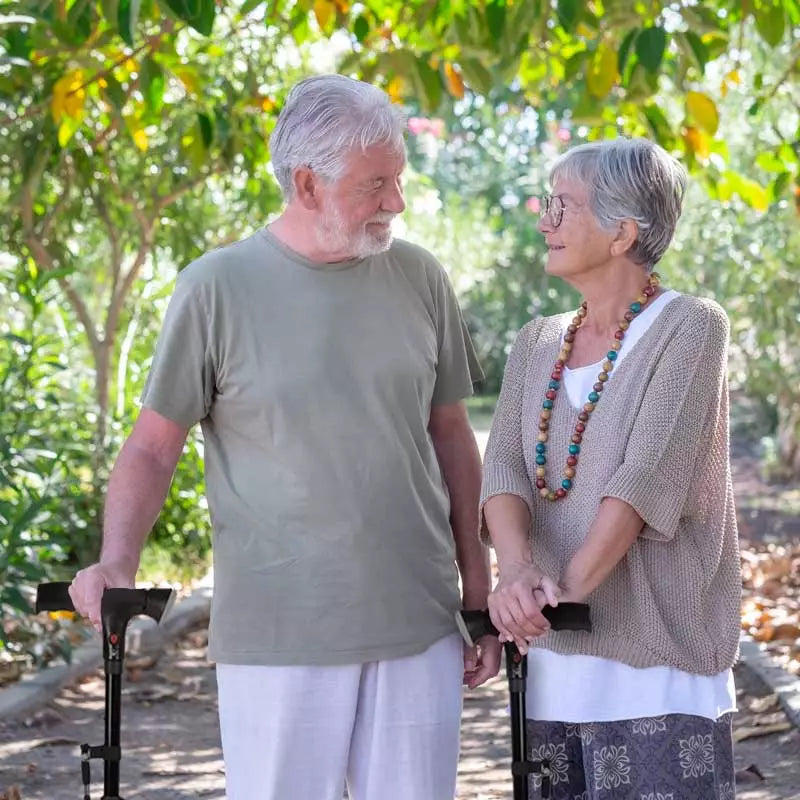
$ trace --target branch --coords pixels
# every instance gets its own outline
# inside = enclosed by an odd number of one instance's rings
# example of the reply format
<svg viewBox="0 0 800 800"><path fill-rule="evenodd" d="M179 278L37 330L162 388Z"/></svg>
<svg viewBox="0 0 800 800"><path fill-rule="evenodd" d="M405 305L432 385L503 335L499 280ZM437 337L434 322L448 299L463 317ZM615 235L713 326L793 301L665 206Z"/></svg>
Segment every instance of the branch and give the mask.
<svg viewBox="0 0 800 800"><path fill-rule="evenodd" d="M120 285L113 292L108 307L104 329L106 342L112 342L117 332L124 303L141 269L153 247L153 234L154 220L149 220L142 228L142 239L135 259Z"/></svg>
<svg viewBox="0 0 800 800"><path fill-rule="evenodd" d="M28 177L24 183L20 192L20 211L25 241L37 265L44 271L52 271L56 265L53 256L44 244L34 227L33 201L35 190L41 180L42 174L50 152L46 148L42 148L37 155ZM100 344L95 327L87 306L83 299L65 277L60 277L58 281L85 329L93 355L97 359L100 352Z"/></svg>
<svg viewBox="0 0 800 800"><path fill-rule="evenodd" d="M56 202L48 213L44 218L41 225L39 235L42 240L47 239L47 234L52 224L59 214L62 208L68 200L70 194L73 176L70 159L66 160L66 174L61 192Z"/></svg>
<svg viewBox="0 0 800 800"><path fill-rule="evenodd" d="M155 207L156 212L160 212L165 208L177 201L180 197L207 181L212 176L221 174L224 171L222 165L217 165L207 172L200 175L180 186L167 195L161 197L156 200Z"/></svg>
<svg viewBox="0 0 800 800"><path fill-rule="evenodd" d="M788 79L793 71L798 65L800 62L800 55L792 54L788 67L786 69L775 84L765 96L761 100L761 104L770 101L775 95L780 88Z"/></svg>

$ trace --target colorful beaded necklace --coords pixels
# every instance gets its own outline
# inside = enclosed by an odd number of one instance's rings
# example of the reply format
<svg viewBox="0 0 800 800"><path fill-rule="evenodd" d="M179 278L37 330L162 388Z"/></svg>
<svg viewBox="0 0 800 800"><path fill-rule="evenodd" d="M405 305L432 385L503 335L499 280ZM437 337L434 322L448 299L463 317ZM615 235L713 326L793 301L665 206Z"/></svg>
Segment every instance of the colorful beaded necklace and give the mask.
<svg viewBox="0 0 800 800"><path fill-rule="evenodd" d="M567 363L577 331L588 314L586 300L582 303L566 332L562 346L553 369L540 416L538 440L536 447L536 477L535 484L542 497L550 501L563 499L571 488L576 471L583 433L613 368L626 332L631 322L642 310L655 293L660 281L658 273L651 273L647 285L625 313L614 335L614 339L592 391L578 416L568 451L568 455L560 487L554 490L547 487L545 476L546 454L549 424L555 399L563 378L563 370Z"/></svg>

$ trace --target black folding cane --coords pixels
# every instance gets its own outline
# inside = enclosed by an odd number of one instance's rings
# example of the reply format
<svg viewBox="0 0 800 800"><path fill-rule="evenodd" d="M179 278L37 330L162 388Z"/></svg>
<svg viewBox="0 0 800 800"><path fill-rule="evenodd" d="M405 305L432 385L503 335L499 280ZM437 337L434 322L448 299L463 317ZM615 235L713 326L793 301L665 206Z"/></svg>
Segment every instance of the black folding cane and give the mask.
<svg viewBox="0 0 800 800"><path fill-rule="evenodd" d="M510 698L510 711L512 742L512 764L513 800L529 800L528 778L531 773L542 777L541 798L549 798L551 779L550 764L548 760L536 761L529 760L527 750L526 707L527 657L520 653L514 642L506 642L504 647ZM550 623L553 630L574 630L591 631L589 608L586 604L564 602L555 607L545 606L541 612ZM489 635L495 636L499 633L492 623L487 610L463 610L456 613L456 620L460 633L469 646L473 646L479 638Z"/></svg>
<svg viewBox="0 0 800 800"><path fill-rule="evenodd" d="M146 615L159 622L173 601L173 591L169 589L138 589L111 588L104 591L101 602L101 612L105 682L105 740L102 746L81 745L81 769L84 791L84 800L90 800L90 759L102 759L104 763L104 789L103 800L123 800L119 796L119 764L121 757L120 735L121 723L121 692L126 630L131 618L138 615ZM74 606L68 592L69 583L58 582L41 584L37 588L36 611L74 611Z"/></svg>

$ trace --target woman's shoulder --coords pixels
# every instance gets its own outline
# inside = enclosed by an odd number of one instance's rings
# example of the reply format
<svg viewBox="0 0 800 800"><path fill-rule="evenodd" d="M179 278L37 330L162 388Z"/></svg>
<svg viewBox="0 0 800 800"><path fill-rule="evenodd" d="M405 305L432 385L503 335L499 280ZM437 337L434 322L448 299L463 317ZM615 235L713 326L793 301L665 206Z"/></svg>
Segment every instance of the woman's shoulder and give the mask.
<svg viewBox="0 0 800 800"><path fill-rule="evenodd" d="M519 331L517 335L517 345L524 345L529 348L538 344L549 345L553 341L560 340L563 329L563 318L570 315L559 314L551 316L539 316L528 321Z"/></svg>
<svg viewBox="0 0 800 800"><path fill-rule="evenodd" d="M730 327L728 316L724 308L712 298L686 294L680 294L667 305L662 315L665 322L683 329L695 332L704 331L706 336L713 338L722 337L728 338Z"/></svg>

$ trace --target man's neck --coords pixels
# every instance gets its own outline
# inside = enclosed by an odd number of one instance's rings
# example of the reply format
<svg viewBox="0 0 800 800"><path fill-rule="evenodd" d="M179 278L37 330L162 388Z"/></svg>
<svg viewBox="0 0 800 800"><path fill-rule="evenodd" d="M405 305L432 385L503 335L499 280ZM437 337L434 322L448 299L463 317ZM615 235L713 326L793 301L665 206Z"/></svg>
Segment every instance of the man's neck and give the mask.
<svg viewBox="0 0 800 800"><path fill-rule="evenodd" d="M298 214L287 208L277 219L268 226L270 232L284 245L299 255L318 264L337 263L352 260L355 256L345 253L333 253L325 251L318 246L316 236L308 234L313 225L310 221L301 219Z"/></svg>

